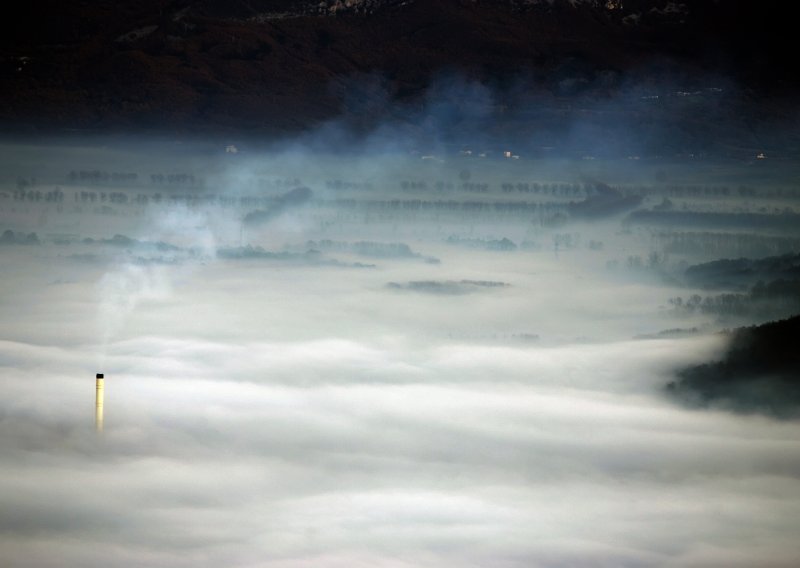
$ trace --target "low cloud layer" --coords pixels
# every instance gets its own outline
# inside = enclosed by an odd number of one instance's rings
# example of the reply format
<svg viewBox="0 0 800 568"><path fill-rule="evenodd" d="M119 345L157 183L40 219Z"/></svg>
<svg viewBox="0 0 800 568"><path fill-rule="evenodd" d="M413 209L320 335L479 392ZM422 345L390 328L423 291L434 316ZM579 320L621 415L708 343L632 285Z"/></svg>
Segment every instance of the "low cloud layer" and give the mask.
<svg viewBox="0 0 800 568"><path fill-rule="evenodd" d="M659 395L657 386L678 352L687 359L704 356L678 340L541 348L484 348L450 343L421 352L408 346L325 339L307 342L236 344L154 336L113 344L107 363L107 429L99 438L92 426L92 379L81 352L4 342L0 347L4 366L2 459L2 548L12 565L101 565L109 561L147 565L214 565L222 561L246 565L470 564L517 565L598 562L602 565L686 565L704 563L789 565L796 550L791 526L799 505L783 497L796 489L800 461L795 424L714 412L693 412L674 407Z"/></svg>
<svg viewBox="0 0 800 568"><path fill-rule="evenodd" d="M726 348L723 336L700 333L646 340L633 338L708 322L674 314L664 303L680 292L680 284L635 266L613 269L615 259L648 254L645 239L620 230L618 223L548 227L537 218L438 212L403 219L351 208L319 180L313 181L314 199L280 212L259 227L242 227L244 210L199 204L145 205L126 215L94 215L88 208L44 221L3 201L2 221L15 231L40 233L39 245L3 247L0 317L0 556L8 566L281 567L344 566L793 566L800 553L795 530L800 513L800 450L798 422L681 407L663 393L676 369L718 357ZM94 373L105 372L105 432L94 430ZM359 196L362 201L406 198L388 183ZM245 179L251 171L238 162L218 180ZM465 242L495 242L514 241L515 249L463 246ZM96 238L56 244L50 232ZM75 254L94 254L94 262L76 262ZM175 245L167 250L140 245L145 242ZM130 236L131 242L112 242L116 233ZM324 243L323 251L309 253L310 243ZM174 262L137 262L167 256Z"/></svg>

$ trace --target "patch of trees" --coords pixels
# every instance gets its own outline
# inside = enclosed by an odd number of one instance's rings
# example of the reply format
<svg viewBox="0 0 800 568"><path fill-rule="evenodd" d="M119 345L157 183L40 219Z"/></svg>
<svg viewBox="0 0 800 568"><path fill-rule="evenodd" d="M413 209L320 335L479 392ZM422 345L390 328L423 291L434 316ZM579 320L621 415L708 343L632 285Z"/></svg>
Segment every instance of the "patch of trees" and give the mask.
<svg viewBox="0 0 800 568"><path fill-rule="evenodd" d="M472 182L467 180L463 180L459 183L448 182L440 180L430 184L426 181L404 180L400 182L400 186L403 191L423 191L434 190L437 192L457 192L480 193L488 193L492 187L489 183L481 182Z"/></svg>
<svg viewBox="0 0 800 568"><path fill-rule="evenodd" d="M523 181L507 181L500 184L499 188L502 193L515 193L570 197L574 197L589 194L592 190L593 184L562 183L554 183ZM494 191L494 186L486 182L477 182L471 181L467 178L457 183L441 180L430 182L422 180L401 180L399 183L401 190L405 192L414 191L459 192L476 193L489 193Z"/></svg>
<svg viewBox="0 0 800 568"><path fill-rule="evenodd" d="M521 182L505 182L501 184L500 188L503 193L513 193L536 194L569 197L574 197L582 195L587 195L591 190L588 184L583 185L577 184L555 183Z"/></svg>
<svg viewBox="0 0 800 568"><path fill-rule="evenodd" d="M569 203L568 210L571 216L588 219L598 219L624 212L639 206L642 201L642 197L637 195L625 195L618 190L602 183L596 183L591 186L589 195L582 201Z"/></svg>
<svg viewBox="0 0 800 568"><path fill-rule="evenodd" d="M287 188L296 187L301 185L301 180L297 178L258 178L257 183L258 187L262 189L275 188Z"/></svg>
<svg viewBox="0 0 800 568"><path fill-rule="evenodd" d="M14 201L40 202L57 203L62 203L64 200L64 193L58 186L49 191L43 191L39 189L34 189L34 186L27 183L21 184L18 182L16 190L11 195Z"/></svg>
<svg viewBox="0 0 800 568"><path fill-rule="evenodd" d="M800 225L800 214L786 212L778 214L756 213L733 213L711 212L681 211L658 211L638 210L629 214L625 223L632 224L679 226L690 226L714 228L720 228L727 227L731 228L744 227L755 229L793 229Z"/></svg>
<svg viewBox="0 0 800 568"><path fill-rule="evenodd" d="M488 193L490 187L488 183L464 182L456 186L459 191L471 193Z"/></svg>
<svg viewBox="0 0 800 568"><path fill-rule="evenodd" d="M650 251L646 257L642 257L641 255L629 255L625 261L625 265L628 269L635 270L642 270L646 269L651 270L659 270L667 266L669 258L665 253L661 253L657 251Z"/></svg>
<svg viewBox="0 0 800 568"><path fill-rule="evenodd" d="M776 198L793 198L800 197L800 190L793 188L782 188L758 189L748 186L741 185L735 188L723 185L722 186L694 185L671 185L661 188L661 192L672 197L720 197L725 198L734 196L751 198L753 197Z"/></svg>
<svg viewBox="0 0 800 568"><path fill-rule="evenodd" d="M440 295L462 295L477 291L481 289L501 288L510 286L508 283L496 281L487 281L465 280L456 281L450 280L443 281L431 280L426 280L422 281L412 281L404 283L390 282L386 285L389 289L402 290Z"/></svg>
<svg viewBox="0 0 800 568"><path fill-rule="evenodd" d="M577 248L580 244L581 240L579 233L562 233L553 235L553 240L554 248L558 250L571 249Z"/></svg>
<svg viewBox="0 0 800 568"><path fill-rule="evenodd" d="M0 245L35 245L42 244L38 236L35 232L27 233L15 232L9 229L3 232L0 236Z"/></svg>
<svg viewBox="0 0 800 568"><path fill-rule="evenodd" d="M166 174L160 173L155 173L150 175L150 184L156 186L172 186L198 188L205 186L203 178L196 178L193 174L185 173L170 173Z"/></svg>
<svg viewBox="0 0 800 568"><path fill-rule="evenodd" d="M74 193L74 198L76 202L87 203L94 203L98 202L103 203L108 202L116 204L127 204L129 201L128 194L124 192L105 192L82 191Z"/></svg>
<svg viewBox="0 0 800 568"><path fill-rule="evenodd" d="M395 258L406 259L423 258L430 262L435 262L436 259L425 257L415 252L406 243L386 243L371 241L359 241L353 243L325 239L318 241L308 241L307 244L308 249L315 250L348 252L367 257L378 258Z"/></svg>
<svg viewBox="0 0 800 568"><path fill-rule="evenodd" d="M270 208L266 210L260 210L252 211L244 216L243 221L245 224L254 225L263 224L276 217L285 211L290 208L300 206L312 198L312 192L307 186L294 189L279 197L274 199Z"/></svg>
<svg viewBox="0 0 800 568"><path fill-rule="evenodd" d="M656 333L636 335L635 339L655 339L678 338L696 335L700 333L700 329L696 327L690 328L673 328L660 331Z"/></svg>
<svg viewBox="0 0 800 568"><path fill-rule="evenodd" d="M701 296L696 293L687 298L679 297L671 298L667 301L675 313L683 315L701 314L722 317L740 317L749 316L763 318L783 317L800 311L800 279L778 279L766 283L760 280L745 293L725 293L714 295Z"/></svg>
<svg viewBox="0 0 800 568"><path fill-rule="evenodd" d="M373 200L335 199L320 203L343 209L362 209L368 211L427 211L444 212L499 213L531 214L537 212L545 212L566 211L563 203L506 202L439 200L432 201L416 199L406 200Z"/></svg>
<svg viewBox="0 0 800 568"><path fill-rule="evenodd" d="M451 235L444 241L450 244L461 246L469 248L493 251L507 252L516 251L518 247L513 241L505 237L498 239L465 238L454 235Z"/></svg>
<svg viewBox="0 0 800 568"><path fill-rule="evenodd" d="M669 253L692 255L702 254L707 256L722 257L749 257L754 258L778 255L800 250L800 238L780 236L757 235L748 233L659 231L652 236L655 243Z"/></svg>
<svg viewBox="0 0 800 568"><path fill-rule="evenodd" d="M526 332L520 333L491 333L487 334L479 333L448 333L448 338L451 339L473 341L496 341L520 343L531 343L541 340L538 334Z"/></svg>
<svg viewBox="0 0 800 568"><path fill-rule="evenodd" d="M579 248L581 246L582 242L581 234L577 232L571 233L558 233L553 235L552 239L554 249L559 250L570 250ZM591 240L586 245L590 250L597 251L603 250L605 244L601 241ZM528 246L522 248L530 248L534 249L540 247L528 245Z"/></svg>
<svg viewBox="0 0 800 568"><path fill-rule="evenodd" d="M690 196L695 197L704 196L717 196L726 197L732 194L729 186L701 186L696 184L687 186L675 185L670 185L663 190L667 195L675 197L683 197ZM742 187L739 195L755 195L754 190Z"/></svg>
<svg viewBox="0 0 800 568"><path fill-rule="evenodd" d="M427 182L423 181L410 181L404 180L400 182L400 186L403 191L409 191L428 190L429 187ZM451 191L455 188L452 183L441 182L441 185L437 185L437 189L441 187L440 191L446 189Z"/></svg>
<svg viewBox="0 0 800 568"><path fill-rule="evenodd" d="M374 264L354 263L347 263L334 259L325 258L319 251L310 250L302 253L290 252L286 251L276 252L268 251L259 246L248 245L241 247L229 247L217 249L216 253L219 258L231 260L260 260L290 262L301 264L311 264L317 266L328 266L354 268L375 268Z"/></svg>
<svg viewBox="0 0 800 568"><path fill-rule="evenodd" d="M307 260L311 257L318 258L320 254L312 252L308 253L275 252L267 251L259 246L246 245L248 246L238 247L221 248L217 249L217 256L226 259L255 259L270 260L293 261L303 261Z"/></svg>
<svg viewBox="0 0 800 568"><path fill-rule="evenodd" d="M700 407L717 405L741 412L759 412L782 418L796 418L800 410L800 353L795 342L800 335L800 315L785 320L768 323L760 326L739 328L730 335L730 343L726 352L720 361L689 367L678 371L676 380L669 383L666 388L670 395L686 403Z"/></svg>
<svg viewBox="0 0 800 568"><path fill-rule="evenodd" d="M67 176L68 183L73 184L121 184L132 185L138 182L139 176L137 173L129 172L112 172L97 170L72 170Z"/></svg>
<svg viewBox="0 0 800 568"><path fill-rule="evenodd" d="M37 185L36 178L29 178L31 179L21 177L16 180L16 188L20 191L24 191L28 189Z"/></svg>
<svg viewBox="0 0 800 568"><path fill-rule="evenodd" d="M795 198L800 197L800 191L796 188L785 188L775 187L767 189L741 185L736 188L724 185L707 185L691 184L687 185L671 184L659 184L652 186L646 186L642 185L625 187L622 192L629 195L650 196L660 195L675 198L697 198L706 199L739 197L744 198Z"/></svg>
<svg viewBox="0 0 800 568"><path fill-rule="evenodd" d="M694 287L715 288L744 288L759 280L784 278L793 279L800 278L800 254L787 254L754 260L745 258L731 259L721 259L688 267L684 273L687 284Z"/></svg>
<svg viewBox="0 0 800 568"><path fill-rule="evenodd" d="M182 249L177 246L161 241L154 242L150 241L141 241L122 234L116 234L112 237L107 239L96 239L89 237L83 239L81 243L89 245L99 244L100 245L106 245L123 248L154 248L162 252L173 251L178 251Z"/></svg>
<svg viewBox="0 0 800 568"><path fill-rule="evenodd" d="M365 190L369 191L374 189L373 183L369 182L350 181L337 179L335 180L326 180L325 183L326 188L332 190Z"/></svg>

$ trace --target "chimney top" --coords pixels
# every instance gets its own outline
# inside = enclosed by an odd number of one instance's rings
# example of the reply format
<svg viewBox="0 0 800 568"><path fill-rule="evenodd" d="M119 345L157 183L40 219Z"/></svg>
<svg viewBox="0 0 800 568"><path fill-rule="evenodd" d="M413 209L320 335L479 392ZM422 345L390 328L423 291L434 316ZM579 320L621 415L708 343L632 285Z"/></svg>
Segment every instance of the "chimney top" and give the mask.
<svg viewBox="0 0 800 568"><path fill-rule="evenodd" d="M104 378L104 374L102 373L97 373L96 376L97 379L102 379Z"/></svg>

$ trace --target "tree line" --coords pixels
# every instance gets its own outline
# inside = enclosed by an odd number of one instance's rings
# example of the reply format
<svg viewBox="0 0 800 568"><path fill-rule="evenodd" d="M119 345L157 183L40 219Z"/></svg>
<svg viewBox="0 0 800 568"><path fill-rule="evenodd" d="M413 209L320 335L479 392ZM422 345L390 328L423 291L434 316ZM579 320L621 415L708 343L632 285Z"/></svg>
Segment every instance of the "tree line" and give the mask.
<svg viewBox="0 0 800 568"><path fill-rule="evenodd" d="M81 184L99 185L104 184L133 185L140 185L140 175L135 172L112 172L96 169L94 170L71 170L67 176L67 183L72 185ZM151 173L148 178L150 185L157 186L167 185L172 186L200 188L205 185L204 179L195 177L192 173Z"/></svg>
<svg viewBox="0 0 800 568"><path fill-rule="evenodd" d="M794 314L800 307L800 280L792 279L779 279L768 282L759 281L745 293L725 293L714 295L701 296L697 293L685 298L679 297L670 298L668 302L675 313L685 315L697 314L714 315L722 317L743 316L781 317Z"/></svg>

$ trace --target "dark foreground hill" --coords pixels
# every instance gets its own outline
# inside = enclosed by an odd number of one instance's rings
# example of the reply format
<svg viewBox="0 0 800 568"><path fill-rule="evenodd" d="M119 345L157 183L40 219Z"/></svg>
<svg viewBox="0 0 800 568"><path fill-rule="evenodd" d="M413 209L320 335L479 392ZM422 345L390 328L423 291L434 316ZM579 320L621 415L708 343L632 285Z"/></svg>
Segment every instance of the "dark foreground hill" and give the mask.
<svg viewBox="0 0 800 568"><path fill-rule="evenodd" d="M701 406L716 405L744 412L760 412L784 418L797 417L800 413L800 350L797 343L800 336L800 315L788 319L752 327L740 328L733 332L729 348L721 361L686 368L678 373L678 379L667 386L668 393L690 404Z"/></svg>

